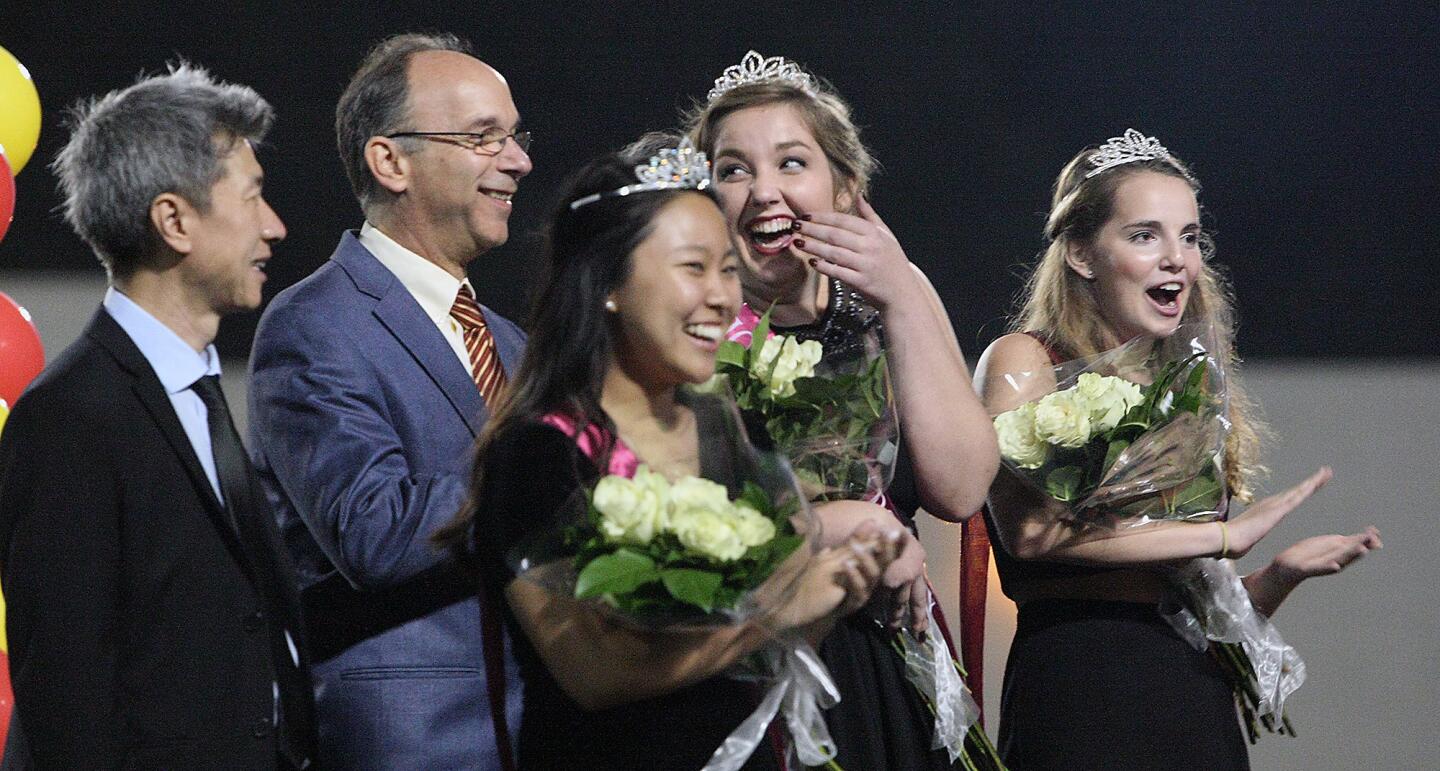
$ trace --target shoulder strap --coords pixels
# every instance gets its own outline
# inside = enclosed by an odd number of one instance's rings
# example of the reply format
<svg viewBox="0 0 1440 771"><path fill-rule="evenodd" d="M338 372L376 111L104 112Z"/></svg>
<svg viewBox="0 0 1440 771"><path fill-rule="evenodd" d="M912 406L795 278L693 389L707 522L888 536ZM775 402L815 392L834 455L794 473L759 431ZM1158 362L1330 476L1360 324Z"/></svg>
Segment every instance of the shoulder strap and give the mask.
<svg viewBox="0 0 1440 771"><path fill-rule="evenodd" d="M1041 333L1037 331L1025 331L1024 334L1032 337L1044 347L1051 361L1052 365L1058 365L1067 360L1060 351Z"/></svg>

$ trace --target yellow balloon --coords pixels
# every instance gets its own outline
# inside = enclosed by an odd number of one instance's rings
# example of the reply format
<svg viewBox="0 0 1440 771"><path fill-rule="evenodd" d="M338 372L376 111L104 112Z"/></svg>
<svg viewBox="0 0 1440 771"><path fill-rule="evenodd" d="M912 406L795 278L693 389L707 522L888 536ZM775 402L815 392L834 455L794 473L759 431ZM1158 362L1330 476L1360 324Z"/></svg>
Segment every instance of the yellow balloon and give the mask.
<svg viewBox="0 0 1440 771"><path fill-rule="evenodd" d="M0 46L0 149L5 153L13 174L18 174L30 158L37 144L40 130L41 112L38 94L27 69L4 48Z"/></svg>

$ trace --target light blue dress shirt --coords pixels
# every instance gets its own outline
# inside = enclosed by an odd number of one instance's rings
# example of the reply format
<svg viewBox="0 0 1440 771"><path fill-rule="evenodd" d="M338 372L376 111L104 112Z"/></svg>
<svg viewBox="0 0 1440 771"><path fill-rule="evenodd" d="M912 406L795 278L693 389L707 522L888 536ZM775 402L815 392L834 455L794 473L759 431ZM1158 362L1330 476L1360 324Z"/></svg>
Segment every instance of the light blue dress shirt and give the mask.
<svg viewBox="0 0 1440 771"><path fill-rule="evenodd" d="M224 505L224 499L220 489L208 426L208 411L200 397L191 387L200 377L221 374L218 352L212 343L207 345L203 352L197 352L171 329L112 286L107 291L102 302L104 308L137 346L158 377L219 501ZM298 652L290 632L286 628L285 635L292 659L298 664ZM273 718L278 721L279 698L278 683L272 683L275 714Z"/></svg>
<svg viewBox="0 0 1440 771"><path fill-rule="evenodd" d="M208 412L200 396L190 388L200 377L220 374L220 360L214 345L207 345L203 352L197 352L175 332L113 286L106 291L102 304L104 308L132 340L153 369L166 393L197 457L218 499L223 503L207 421Z"/></svg>

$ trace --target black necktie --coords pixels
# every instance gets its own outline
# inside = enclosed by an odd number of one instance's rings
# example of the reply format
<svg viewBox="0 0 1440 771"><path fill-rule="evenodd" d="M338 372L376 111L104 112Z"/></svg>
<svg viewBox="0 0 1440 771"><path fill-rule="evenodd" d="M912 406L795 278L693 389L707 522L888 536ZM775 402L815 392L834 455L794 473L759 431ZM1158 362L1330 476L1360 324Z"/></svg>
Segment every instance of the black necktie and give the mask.
<svg viewBox="0 0 1440 771"><path fill-rule="evenodd" d="M295 624L297 603L287 603L287 593L293 593L293 575L253 469L233 424L217 375L207 375L196 381L191 388L206 405L208 429L217 476L227 512L250 565L258 593L265 601L273 665L280 696L279 747L293 765L301 768L313 755L312 738L314 721L309 678L293 658L286 637L286 623Z"/></svg>

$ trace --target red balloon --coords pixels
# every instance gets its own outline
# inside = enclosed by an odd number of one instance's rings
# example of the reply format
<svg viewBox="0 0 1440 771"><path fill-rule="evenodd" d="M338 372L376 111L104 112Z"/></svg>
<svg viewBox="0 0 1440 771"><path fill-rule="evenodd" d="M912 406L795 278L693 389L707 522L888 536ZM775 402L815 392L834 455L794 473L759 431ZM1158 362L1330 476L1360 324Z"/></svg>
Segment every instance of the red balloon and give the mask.
<svg viewBox="0 0 1440 771"><path fill-rule="evenodd" d="M13 218L13 214L16 195L15 183L8 161L2 148L0 148L0 241L3 239Z"/></svg>
<svg viewBox="0 0 1440 771"><path fill-rule="evenodd" d="M28 312L0 291L0 397L13 407L25 388L43 369L45 361L42 343Z"/></svg>

